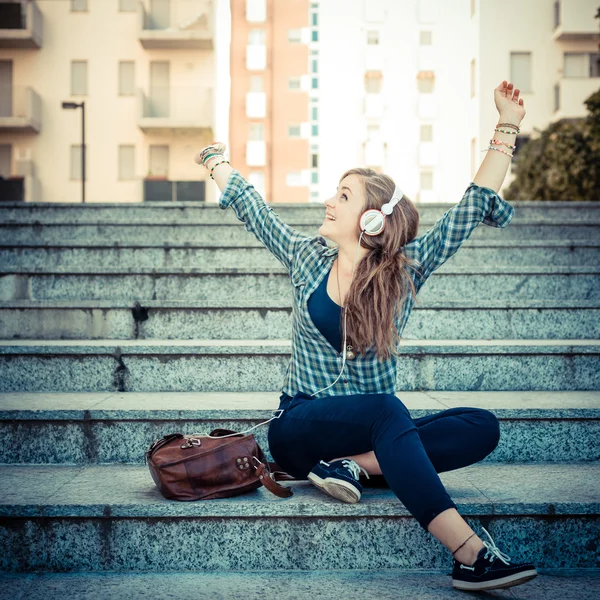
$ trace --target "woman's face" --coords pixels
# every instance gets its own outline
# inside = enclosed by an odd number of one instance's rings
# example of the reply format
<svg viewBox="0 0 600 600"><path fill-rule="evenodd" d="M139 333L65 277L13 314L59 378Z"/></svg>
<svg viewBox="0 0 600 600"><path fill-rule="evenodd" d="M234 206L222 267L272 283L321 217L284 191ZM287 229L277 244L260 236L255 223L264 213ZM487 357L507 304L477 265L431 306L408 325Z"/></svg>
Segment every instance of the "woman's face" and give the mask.
<svg viewBox="0 0 600 600"><path fill-rule="evenodd" d="M340 183L334 196L325 202L326 212L335 217L335 221L325 218L319 230L319 234L340 245L347 243L356 243L358 239L358 224L365 204L364 187L358 175L352 174L344 178Z"/></svg>

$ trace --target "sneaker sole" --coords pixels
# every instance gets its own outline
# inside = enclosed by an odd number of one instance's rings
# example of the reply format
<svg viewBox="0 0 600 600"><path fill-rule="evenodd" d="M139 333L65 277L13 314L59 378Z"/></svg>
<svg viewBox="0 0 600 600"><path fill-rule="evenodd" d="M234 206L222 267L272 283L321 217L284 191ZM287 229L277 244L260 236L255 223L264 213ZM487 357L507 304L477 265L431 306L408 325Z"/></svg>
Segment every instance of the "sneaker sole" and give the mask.
<svg viewBox="0 0 600 600"><path fill-rule="evenodd" d="M493 589L506 588L522 584L535 578L539 573L535 570L529 570L498 579L482 582L468 582L460 580L452 580L452 585L457 589L470 591L489 590Z"/></svg>
<svg viewBox="0 0 600 600"><path fill-rule="evenodd" d="M361 496L359 491L351 484L345 482L337 479L329 478L323 479L311 472L308 476L308 479L317 487L329 495L346 503L357 503L360 499Z"/></svg>

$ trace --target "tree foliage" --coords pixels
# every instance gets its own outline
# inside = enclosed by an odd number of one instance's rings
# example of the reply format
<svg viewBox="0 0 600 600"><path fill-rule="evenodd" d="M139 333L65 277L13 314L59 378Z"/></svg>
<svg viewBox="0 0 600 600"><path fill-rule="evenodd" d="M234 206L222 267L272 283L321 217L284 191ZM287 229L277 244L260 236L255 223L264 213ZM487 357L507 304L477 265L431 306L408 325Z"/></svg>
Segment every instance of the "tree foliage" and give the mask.
<svg viewBox="0 0 600 600"><path fill-rule="evenodd" d="M515 179L506 190L503 196L506 200L600 201L600 90L597 90L584 102L589 113L587 117L576 119L565 119L551 124L543 131L534 128L540 135L526 143L518 152L518 163L514 165Z"/></svg>

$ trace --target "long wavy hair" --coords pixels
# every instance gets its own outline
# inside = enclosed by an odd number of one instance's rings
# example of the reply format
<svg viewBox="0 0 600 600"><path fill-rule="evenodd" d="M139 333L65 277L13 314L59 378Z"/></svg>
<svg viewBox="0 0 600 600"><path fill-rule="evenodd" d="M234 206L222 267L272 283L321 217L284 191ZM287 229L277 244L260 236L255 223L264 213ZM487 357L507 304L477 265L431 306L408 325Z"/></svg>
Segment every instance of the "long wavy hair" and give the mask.
<svg viewBox="0 0 600 600"><path fill-rule="evenodd" d="M401 337L395 321L409 293L416 299L416 290L409 269L419 270L420 264L406 256L401 248L417 236L419 221L419 213L414 203L405 195L393 208L392 214L387 216L384 231L376 236L363 235L359 245L371 251L356 265L353 279L345 300L347 343L352 345L355 354L365 353L368 348L375 346L378 360L383 361L399 354L398 347ZM354 168L344 172L339 182L349 175L359 175L364 185L366 199L363 211L374 208L379 209L392 198L396 186L392 178L368 168ZM355 229L360 240L361 231L358 221ZM340 325L343 336L343 310Z"/></svg>

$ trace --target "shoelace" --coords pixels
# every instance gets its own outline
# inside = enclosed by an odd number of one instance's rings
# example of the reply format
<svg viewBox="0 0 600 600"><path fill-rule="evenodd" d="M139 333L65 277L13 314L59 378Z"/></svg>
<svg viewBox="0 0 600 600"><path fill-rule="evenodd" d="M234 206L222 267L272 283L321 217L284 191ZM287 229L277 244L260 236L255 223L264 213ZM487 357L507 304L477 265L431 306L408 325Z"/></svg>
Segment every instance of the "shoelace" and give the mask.
<svg viewBox="0 0 600 600"><path fill-rule="evenodd" d="M370 478L366 470L359 465L355 461L346 459L342 461L342 465L349 469L356 480L359 480L360 472L362 472L366 475L367 479L371 479Z"/></svg>
<svg viewBox="0 0 600 600"><path fill-rule="evenodd" d="M490 563L493 562L494 558L495 557L499 558L504 564L509 565L510 561L512 560L510 556L501 552L495 543L488 531L483 527L482 528L490 540L490 542L482 541L487 550L484 556L484 560L489 558ZM460 567L462 569L466 569L474 571L474 567L461 564Z"/></svg>

